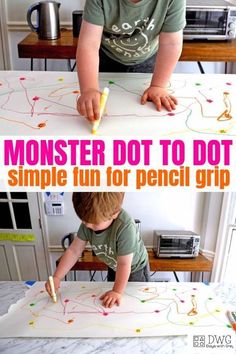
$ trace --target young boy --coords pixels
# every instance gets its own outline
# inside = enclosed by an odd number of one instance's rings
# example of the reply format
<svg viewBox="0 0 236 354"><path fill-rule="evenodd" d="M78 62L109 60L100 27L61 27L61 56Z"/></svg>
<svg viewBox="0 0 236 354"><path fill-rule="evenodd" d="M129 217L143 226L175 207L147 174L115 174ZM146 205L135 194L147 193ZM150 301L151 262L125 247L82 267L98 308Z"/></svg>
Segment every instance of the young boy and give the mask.
<svg viewBox="0 0 236 354"><path fill-rule="evenodd" d="M183 38L182 31L185 25L185 14L186 0L87 0L85 5L83 19L77 49L77 64L81 95L78 100L77 107L80 114L91 121L99 119L99 108L100 96L98 78L98 71L123 72L154 72L149 86L144 92L141 99L141 105L151 100L159 112L163 106L169 111L174 110L177 103L176 98L168 94L167 87L171 75L181 54ZM100 64L99 61L99 47L100 49Z"/></svg>
<svg viewBox="0 0 236 354"><path fill-rule="evenodd" d="M72 243L63 256L53 276L55 288L56 292L60 285L61 280L76 262L81 255L88 240L91 245L92 249L99 258L101 260L108 265L108 281L114 281L113 289L100 296L103 306L111 308L115 304L120 306L120 301L128 281L146 282L150 280L148 258L147 251L140 236L137 231L134 221L121 207L125 193L113 192L79 192L73 194L73 203L75 211L78 216L82 221L78 231L78 236ZM47 292L51 295L49 281L45 284Z"/></svg>

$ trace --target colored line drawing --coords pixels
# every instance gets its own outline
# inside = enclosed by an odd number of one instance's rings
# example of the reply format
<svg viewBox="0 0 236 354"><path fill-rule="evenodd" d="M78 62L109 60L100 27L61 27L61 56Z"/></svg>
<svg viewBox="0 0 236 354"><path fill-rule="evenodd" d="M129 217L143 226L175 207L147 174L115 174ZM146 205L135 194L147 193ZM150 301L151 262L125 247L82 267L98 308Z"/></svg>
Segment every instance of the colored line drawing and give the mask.
<svg viewBox="0 0 236 354"><path fill-rule="evenodd" d="M193 328L215 328L232 330L227 320L224 307L206 284L199 283L128 283L127 287L120 306L115 306L110 309L103 307L99 298L106 291L112 287L111 283L103 282L63 282L58 293L58 300L55 305L45 291L43 282L37 282L32 288L27 291L25 297L11 307L6 315L0 317L0 337L25 337L124 337L147 336L180 335L186 335Z"/></svg>
<svg viewBox="0 0 236 354"><path fill-rule="evenodd" d="M155 108L153 103L149 102L145 105L139 104L142 94L149 84L151 78L151 74L109 74L103 73L100 78L100 88L107 86L111 89L107 105L106 114L103 118L99 130L99 136L135 135L155 135L166 136L196 134L232 136L236 136L236 120L235 105L232 98L236 95L236 79L234 75L216 75L194 75L174 74L167 88L169 93L177 97L179 103L175 111L169 112L163 109L160 113ZM50 72L0 72L0 135L7 135L78 135L90 135L91 127L88 121L79 115L76 108L76 102L80 94L76 73L62 73Z"/></svg>

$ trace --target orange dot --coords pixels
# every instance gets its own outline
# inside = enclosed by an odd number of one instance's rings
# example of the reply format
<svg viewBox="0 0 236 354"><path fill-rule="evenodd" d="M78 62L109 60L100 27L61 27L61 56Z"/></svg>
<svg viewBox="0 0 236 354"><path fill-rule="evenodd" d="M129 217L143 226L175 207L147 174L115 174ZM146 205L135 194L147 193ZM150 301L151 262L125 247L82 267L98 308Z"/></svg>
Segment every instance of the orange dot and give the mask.
<svg viewBox="0 0 236 354"><path fill-rule="evenodd" d="M74 90L73 93L75 94L79 94L81 92L78 90Z"/></svg>
<svg viewBox="0 0 236 354"><path fill-rule="evenodd" d="M224 95L229 95L229 92L224 92Z"/></svg>
<svg viewBox="0 0 236 354"><path fill-rule="evenodd" d="M43 128L46 127L46 123L44 122L40 123L38 125L39 128Z"/></svg>
<svg viewBox="0 0 236 354"><path fill-rule="evenodd" d="M68 323L69 324L74 322L75 321L71 319L67 321Z"/></svg>

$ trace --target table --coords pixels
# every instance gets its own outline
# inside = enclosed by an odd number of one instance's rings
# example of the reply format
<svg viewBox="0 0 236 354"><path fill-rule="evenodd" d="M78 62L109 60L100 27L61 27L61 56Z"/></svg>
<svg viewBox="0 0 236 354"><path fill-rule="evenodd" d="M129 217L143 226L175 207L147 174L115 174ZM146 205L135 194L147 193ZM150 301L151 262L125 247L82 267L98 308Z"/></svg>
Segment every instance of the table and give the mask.
<svg viewBox="0 0 236 354"><path fill-rule="evenodd" d="M38 39L38 35L36 33L32 32L23 39L18 45L18 52L19 58L31 58L31 70L33 70L33 58L45 59L45 70L47 70L47 59L68 59L68 67L70 71L74 71L74 67L71 68L70 59L75 59L76 55L76 51L78 38L73 37L73 33L72 30L63 30L62 28L60 38L55 40L42 40Z"/></svg>
<svg viewBox="0 0 236 354"><path fill-rule="evenodd" d="M150 269L153 272L163 272L170 271L174 273L176 281L179 281L176 271L187 272L191 272L191 282L193 272L198 272L202 273L202 281L203 279L204 272L211 272L212 268L212 261L211 261L201 254L200 254L195 258L187 258L183 259L175 258L156 258L153 250L148 250L148 255L149 259ZM74 279L76 279L76 271L84 270L92 272L94 273L90 273L90 280L93 280L96 271L107 271L107 266L95 255L91 252L93 251L85 250L82 256L71 269L71 271L74 271ZM58 265L60 258L56 261L56 265Z"/></svg>
<svg viewBox="0 0 236 354"><path fill-rule="evenodd" d="M169 354L181 354L187 351L187 336L164 336L166 337L140 338L102 338L98 339L92 338L13 338L1 339L0 344L0 354L22 354L27 353L36 354L41 353L74 354L78 353L83 354L88 354L93 353L100 354L108 352L114 354L124 354L131 353L140 354L147 353L152 354L156 353ZM10 305L17 302L24 294L27 289L23 282L13 282L8 281L4 282L0 282L0 316L7 312ZM230 310L236 307L236 283L232 284L211 284L209 285L213 291Z"/></svg>
<svg viewBox="0 0 236 354"><path fill-rule="evenodd" d="M38 58L45 59L45 69L47 69L47 59L67 59L69 68L71 70L75 69L70 65L70 59L75 59L76 55L77 39L73 37L72 30L62 30L60 39L54 40L39 40L37 34L32 32L23 39L18 45L18 50L19 58L31 58L31 70L33 70L33 59ZM236 39L229 41L184 41L182 53L179 61L197 61L201 72L204 73L201 63L201 61L224 62L232 62L236 61Z"/></svg>

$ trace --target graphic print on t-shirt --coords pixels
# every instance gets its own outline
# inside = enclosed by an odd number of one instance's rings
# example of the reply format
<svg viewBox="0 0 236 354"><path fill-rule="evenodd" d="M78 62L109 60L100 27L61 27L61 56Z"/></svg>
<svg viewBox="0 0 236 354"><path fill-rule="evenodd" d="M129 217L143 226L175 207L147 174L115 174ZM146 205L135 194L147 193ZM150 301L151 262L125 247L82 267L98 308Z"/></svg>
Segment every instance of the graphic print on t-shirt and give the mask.
<svg viewBox="0 0 236 354"><path fill-rule="evenodd" d="M153 19L150 20L147 16L147 18L141 20L141 19L137 20L133 23L125 22L120 25L115 24L111 27L114 32L110 37L105 39L105 41L110 47L114 49L125 57L140 57L140 55L147 53L151 51L151 47L149 44L149 37L148 35L149 31L153 31L155 27L154 22L156 21Z"/></svg>

